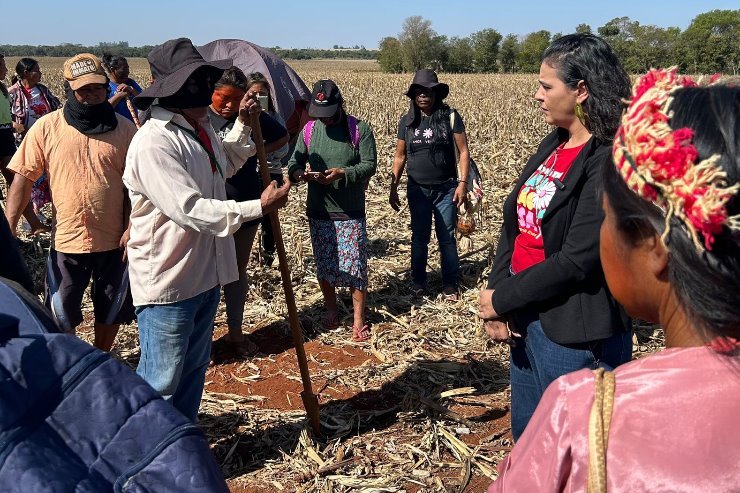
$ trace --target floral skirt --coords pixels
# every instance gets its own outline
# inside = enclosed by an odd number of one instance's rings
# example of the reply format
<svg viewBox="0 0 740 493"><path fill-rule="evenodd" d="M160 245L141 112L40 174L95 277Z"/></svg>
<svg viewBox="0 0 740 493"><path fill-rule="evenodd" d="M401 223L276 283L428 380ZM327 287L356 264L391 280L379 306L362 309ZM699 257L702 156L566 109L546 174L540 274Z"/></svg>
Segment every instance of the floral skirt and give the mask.
<svg viewBox="0 0 740 493"><path fill-rule="evenodd" d="M316 262L318 279L323 280L336 287L349 287L362 290L367 288L368 282L368 269L367 265L368 251L368 242L365 219L335 220L326 220L309 218L310 233L314 257Z"/></svg>

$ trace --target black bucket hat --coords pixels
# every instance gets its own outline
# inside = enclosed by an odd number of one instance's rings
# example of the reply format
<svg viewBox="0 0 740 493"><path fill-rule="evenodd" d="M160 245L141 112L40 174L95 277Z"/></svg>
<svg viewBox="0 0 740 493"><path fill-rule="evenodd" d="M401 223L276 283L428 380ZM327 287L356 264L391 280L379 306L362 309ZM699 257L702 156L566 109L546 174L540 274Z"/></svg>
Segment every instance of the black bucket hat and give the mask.
<svg viewBox="0 0 740 493"><path fill-rule="evenodd" d="M188 38L178 38L166 42L153 48L147 58L149 62L152 75L154 80L151 85L134 98L134 102L138 109L144 110L148 108L155 98L171 96L176 93L196 70L202 67L211 67L217 80L224 71L232 66L232 59L227 59L211 61L206 61Z"/></svg>
<svg viewBox="0 0 740 493"><path fill-rule="evenodd" d="M405 94L411 99L414 99L414 90L419 87L423 88L432 89L435 91L439 100L446 98L449 93L449 87L447 84L441 83L438 80L437 74L431 69L422 69L415 72L412 82Z"/></svg>
<svg viewBox="0 0 740 493"><path fill-rule="evenodd" d="M332 80L326 79L317 81L314 85L312 92L311 101L308 110L309 116L315 118L328 118L335 115L338 107L342 104L343 100L340 90Z"/></svg>

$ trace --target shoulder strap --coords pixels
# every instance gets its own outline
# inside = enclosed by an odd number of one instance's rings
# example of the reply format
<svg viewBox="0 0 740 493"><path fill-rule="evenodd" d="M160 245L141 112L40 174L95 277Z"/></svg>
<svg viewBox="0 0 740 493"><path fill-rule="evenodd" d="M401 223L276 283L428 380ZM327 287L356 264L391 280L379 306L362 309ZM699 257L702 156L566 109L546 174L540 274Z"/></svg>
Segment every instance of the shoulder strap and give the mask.
<svg viewBox="0 0 740 493"><path fill-rule="evenodd" d="M358 120L353 115L347 115L348 126L353 146L355 149L359 147L359 131ZM304 127L303 135L304 143L308 152L315 123L315 120L309 120Z"/></svg>
<svg viewBox="0 0 740 493"><path fill-rule="evenodd" d="M303 138L307 153L308 152L312 135L313 129L315 124L315 120L309 120L304 127L303 134Z"/></svg>
<svg viewBox="0 0 740 493"><path fill-rule="evenodd" d="M359 131L358 122L357 118L351 115L347 115L348 125L353 147L357 149L359 145Z"/></svg>
<svg viewBox="0 0 740 493"><path fill-rule="evenodd" d="M458 162L459 160L459 153L454 137L455 110L450 108L449 118L450 128L450 139L455 155L455 161Z"/></svg>
<svg viewBox="0 0 740 493"><path fill-rule="evenodd" d="M594 370L595 385L594 400L589 418L588 433L589 464L588 469L588 493L606 493L606 456L609 431L614 402L615 388L615 377L613 372L605 371L602 367Z"/></svg>

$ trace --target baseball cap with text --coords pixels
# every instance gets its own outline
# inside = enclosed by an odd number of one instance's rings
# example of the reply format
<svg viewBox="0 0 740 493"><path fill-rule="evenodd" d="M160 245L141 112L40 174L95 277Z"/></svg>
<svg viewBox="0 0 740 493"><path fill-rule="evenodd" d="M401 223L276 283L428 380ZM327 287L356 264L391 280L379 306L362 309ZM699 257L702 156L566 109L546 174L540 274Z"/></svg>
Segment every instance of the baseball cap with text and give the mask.
<svg viewBox="0 0 740 493"><path fill-rule="evenodd" d="M107 84L108 79L100 61L95 55L87 53L83 53L66 60L63 66L63 73L64 77L68 82L73 91L89 84Z"/></svg>

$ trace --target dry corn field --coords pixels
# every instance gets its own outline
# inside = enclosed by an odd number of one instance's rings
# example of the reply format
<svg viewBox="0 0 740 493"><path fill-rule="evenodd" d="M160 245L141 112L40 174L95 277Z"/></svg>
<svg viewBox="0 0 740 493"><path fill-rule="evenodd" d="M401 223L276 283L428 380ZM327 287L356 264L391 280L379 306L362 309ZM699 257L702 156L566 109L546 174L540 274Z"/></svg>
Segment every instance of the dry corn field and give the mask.
<svg viewBox="0 0 740 493"><path fill-rule="evenodd" d="M287 321L287 312L277 267L264 267L255 246L249 263L250 289L245 311L244 331L252 333L261 353L246 361L216 361L209 369L199 419L232 491L369 492L445 492L482 491L496 474L495 467L512 445L509 426L508 347L489 342L476 316L478 292L485 284L501 222L500 207L524 163L548 129L531 97L536 89L535 75L439 75L451 87L447 102L459 111L465 121L471 152L484 177L485 200L470 244L461 245L461 298L454 303L440 299L439 257L433 240L430 245L430 290L423 300L411 297L409 276L410 236L408 209L395 213L388 204L389 173L399 117L409 109L405 92L412 76L380 73L374 61L313 61L290 63L310 87L319 78L333 78L344 95L348 112L368 122L374 130L378 149L378 171L368 190L367 221L370 243L368 317L373 333L370 343L352 343L348 327L327 331L321 327L322 303L314 267L304 208L306 187L295 187L288 206L280 215L315 393L319 396L324 436L315 436L309 431L300 399L301 383ZM134 368L138 359L136 325L123 326L112 352ZM25 237L24 250L38 283L49 242L47 235L36 240ZM635 339L636 356L654 351L663 344L659 329L640 325ZM61 59L40 58L44 82L56 95L62 96ZM145 86L150 77L145 60L131 58L132 77ZM343 321L351 326L351 300L347 292L339 294ZM216 338L226 333L224 304L216 317ZM91 340L92 311L89 304L81 337ZM17 59L7 58L8 66L12 72Z"/></svg>

